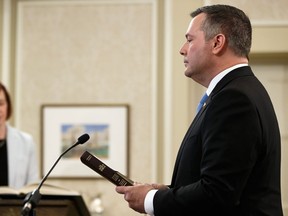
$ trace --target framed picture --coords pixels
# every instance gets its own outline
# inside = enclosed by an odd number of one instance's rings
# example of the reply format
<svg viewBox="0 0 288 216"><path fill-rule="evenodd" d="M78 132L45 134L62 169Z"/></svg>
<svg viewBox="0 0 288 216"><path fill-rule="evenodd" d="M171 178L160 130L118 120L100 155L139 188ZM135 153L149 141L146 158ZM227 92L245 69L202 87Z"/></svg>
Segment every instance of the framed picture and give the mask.
<svg viewBox="0 0 288 216"><path fill-rule="evenodd" d="M128 105L44 105L41 107L42 131L42 138L41 159L42 157L41 172L42 176L46 175L60 155L71 146L76 143L79 137L86 133L91 137L86 143L78 145L62 156L58 163L48 177L61 178L89 178L102 177L81 162L80 158L83 153L87 151L94 155L107 165L116 170L128 176L128 115L129 109Z"/></svg>

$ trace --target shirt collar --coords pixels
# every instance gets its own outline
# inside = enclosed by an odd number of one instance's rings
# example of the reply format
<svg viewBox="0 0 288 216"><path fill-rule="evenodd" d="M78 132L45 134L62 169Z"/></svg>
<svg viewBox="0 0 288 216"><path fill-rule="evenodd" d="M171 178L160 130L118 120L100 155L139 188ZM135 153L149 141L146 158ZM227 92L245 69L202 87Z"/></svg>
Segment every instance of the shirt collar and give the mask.
<svg viewBox="0 0 288 216"><path fill-rule="evenodd" d="M211 81L206 91L206 94L209 96L219 81L226 75L233 70L237 68L244 67L244 66L248 66L248 64L244 63L242 64L238 64L226 69L215 76Z"/></svg>

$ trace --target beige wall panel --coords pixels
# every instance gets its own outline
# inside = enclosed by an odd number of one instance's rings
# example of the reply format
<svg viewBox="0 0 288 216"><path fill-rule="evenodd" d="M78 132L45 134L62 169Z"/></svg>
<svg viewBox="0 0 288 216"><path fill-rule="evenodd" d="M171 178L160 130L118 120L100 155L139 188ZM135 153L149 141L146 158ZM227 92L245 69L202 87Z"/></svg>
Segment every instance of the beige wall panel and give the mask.
<svg viewBox="0 0 288 216"><path fill-rule="evenodd" d="M287 55L288 51L288 43L286 42L288 37L288 25L286 26L255 26L253 27L252 44L251 52L254 53L278 53L282 54L283 53Z"/></svg>
<svg viewBox="0 0 288 216"><path fill-rule="evenodd" d="M16 125L34 136L37 143L41 146L40 127L40 109L42 104L128 104L130 108L130 131L129 135L130 145L130 177L137 181L150 182L152 174L151 155L151 143L153 143L151 136L152 96L153 67L152 63L153 41L153 28L152 21L155 4L151 1L127 1L123 2L111 1L106 2L94 1L33 1L20 3L18 7L16 72L17 76L16 83L17 96L16 105ZM87 201L98 193L102 194L105 210L105 215L131 215L135 214L127 205L123 198L115 192L114 187L111 183L101 180L50 180L50 182L80 191Z"/></svg>
<svg viewBox="0 0 288 216"><path fill-rule="evenodd" d="M287 186L288 178L288 171L287 173L288 167L288 161L287 157L288 153L288 137L286 136L287 137L282 137L282 158L282 165L281 169L282 173L282 179L281 177L282 183L282 202L284 214L284 216L287 216L288 214L288 184Z"/></svg>
<svg viewBox="0 0 288 216"><path fill-rule="evenodd" d="M288 15L287 11L288 1L286 0L281 0L273 1L273 2L269 0L255 0L251 1L243 0L204 0L205 4L226 4L235 6L240 8L245 11L250 18L253 24L264 24L266 25L269 24L288 24Z"/></svg>
<svg viewBox="0 0 288 216"><path fill-rule="evenodd" d="M0 65L3 65L2 55L3 55L3 28L4 8L4 1L0 1ZM0 67L1 68L0 71L0 79L2 83L3 81L3 67Z"/></svg>

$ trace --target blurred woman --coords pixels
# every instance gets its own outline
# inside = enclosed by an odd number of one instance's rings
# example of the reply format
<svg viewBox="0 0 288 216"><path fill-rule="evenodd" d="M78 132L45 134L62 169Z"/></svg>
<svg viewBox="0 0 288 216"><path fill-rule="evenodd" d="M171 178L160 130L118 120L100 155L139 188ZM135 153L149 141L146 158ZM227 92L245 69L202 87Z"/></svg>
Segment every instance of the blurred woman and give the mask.
<svg viewBox="0 0 288 216"><path fill-rule="evenodd" d="M36 159L35 146L32 136L28 134L10 126L7 122L12 114L12 107L10 95L4 85L0 82L0 174L0 186L7 186L18 189L30 183L37 181L39 177L38 164Z"/></svg>

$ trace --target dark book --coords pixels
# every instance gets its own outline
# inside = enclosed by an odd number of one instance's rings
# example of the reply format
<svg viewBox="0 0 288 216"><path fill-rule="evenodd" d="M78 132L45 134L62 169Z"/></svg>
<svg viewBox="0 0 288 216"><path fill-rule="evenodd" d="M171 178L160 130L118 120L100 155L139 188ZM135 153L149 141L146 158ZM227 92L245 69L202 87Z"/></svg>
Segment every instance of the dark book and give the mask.
<svg viewBox="0 0 288 216"><path fill-rule="evenodd" d="M83 163L90 168L108 180L117 186L132 186L134 182L122 174L117 171L114 170L105 164L100 160L92 154L87 151L85 151L80 158L82 162Z"/></svg>

